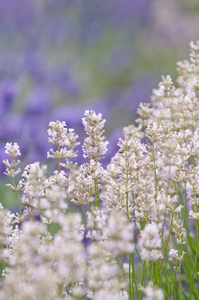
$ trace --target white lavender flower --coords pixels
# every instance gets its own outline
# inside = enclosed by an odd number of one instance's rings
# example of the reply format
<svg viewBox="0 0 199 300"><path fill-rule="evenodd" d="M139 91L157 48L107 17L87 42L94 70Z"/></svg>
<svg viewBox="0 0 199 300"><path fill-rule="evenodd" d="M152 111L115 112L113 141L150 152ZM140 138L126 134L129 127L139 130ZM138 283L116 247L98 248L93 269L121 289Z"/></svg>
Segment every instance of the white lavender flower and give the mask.
<svg viewBox="0 0 199 300"><path fill-rule="evenodd" d="M161 288L160 290L158 287L154 286L152 282L150 282L148 286L144 288L145 287L141 287L141 289L143 292L145 296L143 299L144 300L163 300L164 298L164 294Z"/></svg>
<svg viewBox="0 0 199 300"><path fill-rule="evenodd" d="M107 224L103 231L104 246L106 250L116 257L119 256L127 255L128 253L132 253L134 250L134 246L132 241L133 239L133 224L128 222L126 217L124 213L120 210L113 210L110 215L107 221Z"/></svg>
<svg viewBox="0 0 199 300"><path fill-rule="evenodd" d="M47 170L47 166L45 165L40 166L40 162L35 162L35 163L27 165L22 175L24 177L23 178L20 182L23 187L23 190L29 200L29 201L31 205L31 199L41 197L43 196L45 187L47 183L45 175L46 175Z"/></svg>
<svg viewBox="0 0 199 300"><path fill-rule="evenodd" d="M75 203L77 205L84 206L85 204L93 202L94 198L91 195L91 190L93 187L93 180L91 176L88 176L85 174L80 170L80 173L78 177L77 175L76 182L76 183L74 187L74 198L76 199L72 199L71 202Z"/></svg>
<svg viewBox="0 0 199 300"><path fill-rule="evenodd" d="M46 192L44 196L40 198L40 201L35 200L34 204L44 215L46 217L56 223L59 223L60 218L62 214L66 211L67 207L67 204L65 200L66 198L66 194L64 190L58 186L56 185L52 185L46 189Z"/></svg>
<svg viewBox="0 0 199 300"><path fill-rule="evenodd" d="M185 254L184 250L183 252L182 250L182 254L179 256L178 250L174 249L171 249L169 252L169 260L173 262L174 263L179 262L177 261L181 262L182 261Z"/></svg>
<svg viewBox="0 0 199 300"><path fill-rule="evenodd" d="M107 151L107 147L108 141L104 141L106 137L102 136L102 135L104 131L102 130L104 126L105 122L105 119L102 120L102 115L100 114L97 115L94 111L87 111L89 110L85 111L85 118L82 118L82 120L86 133L88 136L85 140L83 146L82 146L84 154L83 157L87 159L87 157L96 161L100 160L102 157Z"/></svg>
<svg viewBox="0 0 199 300"><path fill-rule="evenodd" d="M148 261L154 261L160 259L158 258L162 258L162 254L160 250L161 246L161 241L159 233L158 226L154 223L150 223L152 224L147 224L140 234L139 246L141 251L140 254L142 259Z"/></svg>
<svg viewBox="0 0 199 300"><path fill-rule="evenodd" d="M92 239L93 240L101 241L102 237L102 233L105 228L107 225L107 215L102 212L98 207L94 207L91 212L87 212L87 224L89 231L88 229L87 237Z"/></svg>
<svg viewBox="0 0 199 300"><path fill-rule="evenodd" d="M72 150L80 143L78 142L77 141L78 135L75 134L74 129L67 129L65 121L59 122L61 121L57 121L55 122L50 122L49 125L48 134L48 138L49 142L50 142L57 146L58 148L57 150L51 149L47 153L47 158L63 159L64 158L69 159L69 160L77 156L77 153ZM67 162L66 167L72 167Z"/></svg>
<svg viewBox="0 0 199 300"><path fill-rule="evenodd" d="M6 143L5 149L6 147L5 154L6 154L11 158L13 158L11 159L18 157L16 156L21 156L21 151L20 153L19 145L17 143L11 144L13 143Z"/></svg>
<svg viewBox="0 0 199 300"><path fill-rule="evenodd" d="M19 168L15 171L16 166L20 163L20 160L15 160L16 157L21 156L21 153L19 147L17 143L11 144L13 143L6 143L5 149L6 147L5 154L7 154L11 159L11 161L10 161L7 159L3 160L3 163L6 167L6 171L3 173L12 178L13 178L21 172L20 168ZM14 187L15 186L10 185L10 188L16 191L16 187ZM19 187L17 187L19 189L20 189L20 185Z"/></svg>
<svg viewBox="0 0 199 300"><path fill-rule="evenodd" d="M59 122L61 121L58 121L54 122L50 122L49 125L50 128L47 130L49 138L48 137L49 142L53 143L54 144L57 146L62 147L66 145L67 140L66 136L67 134L67 130L65 121Z"/></svg>

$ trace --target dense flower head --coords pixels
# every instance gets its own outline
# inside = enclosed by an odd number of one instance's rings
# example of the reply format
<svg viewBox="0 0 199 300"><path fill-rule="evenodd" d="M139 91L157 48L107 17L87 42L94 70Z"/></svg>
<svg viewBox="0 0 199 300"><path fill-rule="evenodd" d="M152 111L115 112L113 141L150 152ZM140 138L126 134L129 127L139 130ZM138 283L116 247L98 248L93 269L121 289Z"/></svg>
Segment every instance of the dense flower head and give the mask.
<svg viewBox="0 0 199 300"><path fill-rule="evenodd" d="M93 197L90 194L90 192L93 186L93 181L91 176L84 173L80 171L80 173L77 177L76 179L76 183L74 187L74 197L77 199L72 199L71 201L76 204L81 206L91 202L93 201Z"/></svg>
<svg viewBox="0 0 199 300"><path fill-rule="evenodd" d="M91 212L87 212L87 224L89 231L88 229L87 237L92 238L90 239L95 240L100 241L102 238L102 234L104 230L107 225L107 215L100 210L96 207L94 210L93 208Z"/></svg>
<svg viewBox="0 0 199 300"><path fill-rule="evenodd" d="M5 149L6 147L5 154L6 154L12 159L16 158L17 156L21 156L21 151L20 153L19 145L17 143L11 144L13 143L6 143Z"/></svg>
<svg viewBox="0 0 199 300"><path fill-rule="evenodd" d="M103 234L104 234L103 239L105 240L104 245L105 249L113 255L116 256L120 256L125 255L134 251L134 246L132 242L133 238L133 225L132 223L128 223L127 218L124 213L120 210L113 210L108 218L107 225L104 229Z"/></svg>
<svg viewBox="0 0 199 300"><path fill-rule="evenodd" d="M169 252L169 260L173 262L174 263L176 263L178 261L182 261L185 253L183 250L182 253L180 257L179 256L178 250L174 249L171 249Z"/></svg>
<svg viewBox="0 0 199 300"><path fill-rule="evenodd" d="M102 130L104 126L105 122L105 119L102 120L102 115L100 114L97 115L94 111L88 111L88 109L85 113L85 118L81 118L84 126L85 131L88 136L85 140L83 146L84 158L88 158L87 157L96 161L102 158L102 157L107 151L107 147L108 141L104 141L106 137L102 136L102 135L104 131Z"/></svg>
<svg viewBox="0 0 199 300"><path fill-rule="evenodd" d="M16 171L15 168L19 165L20 161L21 160L16 160L14 159L18 156L21 156L21 153L19 147L17 143L11 144L13 143L6 143L5 149L6 147L5 154L6 154L11 158L11 162L10 160L6 159L3 160L3 163L6 167L6 169L4 173L5 174L10 177L13 178L21 172L21 170L19 167ZM14 190L17 188L12 185L9 186ZM20 187L19 188L20 190Z"/></svg>
<svg viewBox="0 0 199 300"><path fill-rule="evenodd" d="M146 300L163 300L164 298L164 294L162 290L163 289L160 289L155 286L154 286L152 282L150 282L148 286L146 288L142 288L143 291L145 296L143 299Z"/></svg>
<svg viewBox="0 0 199 300"><path fill-rule="evenodd" d="M44 194L44 190L47 182L45 176L47 171L47 167L46 165L40 166L40 162L35 162L35 163L27 165L22 175L24 177L23 178L20 182L23 188L24 194L27 196L23 198L23 200L27 205L27 203L31 204L31 203L34 198L38 198L43 196Z"/></svg>
<svg viewBox="0 0 199 300"><path fill-rule="evenodd" d="M61 121L57 121L55 122L51 122L49 123L48 136L49 142L51 142L59 148L57 150L51 149L47 153L47 158L54 158L58 160L65 158L66 160L66 164L61 163L62 166L68 169L72 168L72 164L71 159L75 158L77 155L77 150L75 153L74 148L76 147L81 143L77 142L78 136L79 135L75 134L74 129L71 128L67 129L65 121L59 122Z"/></svg>
<svg viewBox="0 0 199 300"><path fill-rule="evenodd" d="M104 118L102 121L102 115L101 113L97 114L93 111L86 110L85 113L85 118L82 118L82 122L85 130L88 135L90 134L94 134L100 132L103 128L106 121Z"/></svg>
<svg viewBox="0 0 199 300"><path fill-rule="evenodd" d="M141 256L143 260L149 261L153 261L158 260L161 256L162 258L162 254L160 250L161 246L161 241L159 233L158 226L154 223L150 223L152 224L147 224L143 230L142 230L140 238L139 243L141 250Z"/></svg>
<svg viewBox="0 0 199 300"><path fill-rule="evenodd" d="M49 139L48 137L49 142L51 142L56 145L60 147L65 146L67 141L66 134L67 136L67 132L66 123L65 121L59 122L61 121L57 121L55 122L50 122L49 125L48 133Z"/></svg>

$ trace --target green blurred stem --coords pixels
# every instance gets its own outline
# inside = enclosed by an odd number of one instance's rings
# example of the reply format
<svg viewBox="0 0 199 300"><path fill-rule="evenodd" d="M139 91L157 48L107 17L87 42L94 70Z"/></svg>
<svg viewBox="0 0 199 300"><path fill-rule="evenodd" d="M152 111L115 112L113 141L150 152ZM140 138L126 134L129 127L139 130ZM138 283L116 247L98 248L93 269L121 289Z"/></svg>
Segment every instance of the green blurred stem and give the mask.
<svg viewBox="0 0 199 300"><path fill-rule="evenodd" d="M12 182L16 192L17 200L18 207L19 211L20 217L22 216L20 202L18 193L14 178L12 176Z"/></svg>
<svg viewBox="0 0 199 300"><path fill-rule="evenodd" d="M131 253L129 253L129 299L132 300L132 296L131 281Z"/></svg>
<svg viewBox="0 0 199 300"><path fill-rule="evenodd" d="M99 204L99 208L101 211L101 205L100 201L99 188L97 183L98 198Z"/></svg>
<svg viewBox="0 0 199 300"><path fill-rule="evenodd" d="M186 182L185 180L185 184L184 197L184 212L183 225L184 229L185 227L186 222L187 210L187 202L186 187Z"/></svg>
<svg viewBox="0 0 199 300"><path fill-rule="evenodd" d="M98 183L96 179L95 178L94 183L95 197L95 202L96 206L98 206L98 202L97 199L98 201L97 197L98 199L97 194L97 189Z"/></svg>
<svg viewBox="0 0 199 300"><path fill-rule="evenodd" d="M179 299L181 300L181 291L182 287L181 280L181 261L179 261ZM180 257L182 253L181 249L181 245L179 248L179 257Z"/></svg>
<svg viewBox="0 0 199 300"><path fill-rule="evenodd" d="M66 284L66 289L67 295L70 295L70 293L67 285Z"/></svg>
<svg viewBox="0 0 199 300"><path fill-rule="evenodd" d="M144 277L146 273L145 272L146 264L144 260L143 265L142 274L141 285L142 286L144 286ZM140 293L140 300L142 299L142 290Z"/></svg>
<svg viewBox="0 0 199 300"><path fill-rule="evenodd" d="M131 283L132 285L131 276L131 260L132 262L131 257L131 253L129 253L129 299L132 300L132 294ZM126 192L126 198L127 214L128 222L130 222L129 211L129 206L128 201L129 203L128 198L128 192Z"/></svg>
<svg viewBox="0 0 199 300"><path fill-rule="evenodd" d="M90 199L92 196L92 187L90 190ZM92 209L92 203L90 201L90 213Z"/></svg>
<svg viewBox="0 0 199 300"><path fill-rule="evenodd" d="M137 299L139 299L139 296L137 283L135 275L134 262L134 255L132 252L132 262L131 260L132 264L132 282L133 284L134 282L133 287L135 283L136 294L137 296ZM133 296L134 298L134 295Z"/></svg>
<svg viewBox="0 0 199 300"><path fill-rule="evenodd" d="M129 205L128 196L128 192L126 192L126 202L127 214L128 220L130 223L129 209Z"/></svg>
<svg viewBox="0 0 199 300"><path fill-rule="evenodd" d="M170 226L169 233L166 244L163 255L163 257L161 261L161 263L159 259L158 261L156 269L155 277L154 282L154 284L157 284L158 278L160 274L160 272L164 259L164 258L166 254L167 249L170 238L173 225L174 211L176 209L174 209L172 214Z"/></svg>
<svg viewBox="0 0 199 300"><path fill-rule="evenodd" d="M69 214L69 168L67 171L67 210Z"/></svg>
<svg viewBox="0 0 199 300"><path fill-rule="evenodd" d="M173 299L175 299L175 296L174 298L175 294L175 282L177 270L178 265L178 261L177 260L175 267L174 275L173 280Z"/></svg>
<svg viewBox="0 0 199 300"><path fill-rule="evenodd" d="M86 219L87 219L87 216L83 206L81 206L83 212Z"/></svg>
<svg viewBox="0 0 199 300"><path fill-rule="evenodd" d="M57 158L58 166L58 171L60 174L60 158ZM60 150L60 149L59 145L58 148L58 154Z"/></svg>
<svg viewBox="0 0 199 300"><path fill-rule="evenodd" d="M156 197L157 200L157 192L158 184L156 171L155 160L154 158L154 171L155 183Z"/></svg>
<svg viewBox="0 0 199 300"><path fill-rule="evenodd" d="M196 222L196 228L197 234L196 241L197 239L196 252L193 268L193 271L191 277L190 289L189 296L189 300L191 299L191 295L194 282L194 275L197 261L199 248L199 225L197 221Z"/></svg>

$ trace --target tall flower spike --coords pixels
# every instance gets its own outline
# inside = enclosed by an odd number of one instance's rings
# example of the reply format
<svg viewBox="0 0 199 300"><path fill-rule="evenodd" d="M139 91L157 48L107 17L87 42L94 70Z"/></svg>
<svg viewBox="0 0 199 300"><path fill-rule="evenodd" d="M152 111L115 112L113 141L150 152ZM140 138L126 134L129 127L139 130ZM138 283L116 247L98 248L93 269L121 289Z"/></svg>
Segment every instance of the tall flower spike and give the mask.
<svg viewBox="0 0 199 300"><path fill-rule="evenodd" d="M4 160L3 159L3 163L6 167L6 171L3 173L12 178L13 178L18 174L20 173L20 169L19 167L17 171L14 170L16 166L20 163L20 160L15 160L16 157L21 156L21 153L19 147L17 143L11 144L13 143L6 143L5 149L5 154L7 154L11 159L11 163L8 159Z"/></svg>
<svg viewBox="0 0 199 300"><path fill-rule="evenodd" d="M19 167L15 172L15 168L19 165L20 161L21 160L16 160L14 159L18 156L21 156L21 151L20 153L19 147L17 143L11 144L13 143L6 143L5 149L6 147L5 153L10 157L11 161L7 160L9 159L3 160L3 162L6 167L6 171L3 173L12 178L12 184L7 184L8 187L12 190L16 192L18 206L19 208L20 218L21 216L21 211L20 202L18 194L18 192L21 188L22 186L20 183L16 186L14 178L17 174L18 175L21 171Z"/></svg>
<svg viewBox="0 0 199 300"><path fill-rule="evenodd" d="M87 135L89 136L84 140L83 150L84 154L83 157L87 159L87 157L96 161L97 161L104 157L102 157L107 151L107 147L108 141L104 141L106 137L102 136L102 135L104 131L103 128L105 123L105 119L102 120L102 115L100 114L97 115L94 111L90 111L86 110L85 113L85 118L82 118L83 125Z"/></svg>
<svg viewBox="0 0 199 300"><path fill-rule="evenodd" d="M55 122L50 122L49 125L50 128L47 130L49 138L48 137L49 142L51 142L56 145L60 147L65 146L66 140L66 136L67 132L66 123L64 122L57 121Z"/></svg>
<svg viewBox="0 0 199 300"><path fill-rule="evenodd" d="M50 122L49 125L50 128L47 130L48 134L48 140L58 147L58 149L59 150L55 151L52 149L51 148L49 152L47 152L47 158L54 158L58 160L67 157L67 152L66 148L60 148L65 146L67 141L67 132L66 123L64 122L57 121L55 122Z"/></svg>
<svg viewBox="0 0 199 300"><path fill-rule="evenodd" d="M19 147L17 143L14 143L12 146L12 143L6 143L5 149L6 147L5 154L6 154L11 158L13 158L11 159L18 157L16 156L21 156L21 153Z"/></svg>
<svg viewBox="0 0 199 300"><path fill-rule="evenodd" d="M68 129L66 128L66 124L64 121L60 122L61 121L58 121L54 122L50 122L49 125L50 128L47 130L48 134L48 140L59 148L56 152L52 149L51 148L49 152L47 152L47 157L49 158L62 159L62 158L71 159L77 156L77 153L72 150L75 148L78 144L79 146L79 142L77 142L78 135L75 134L74 129ZM70 162L69 164L63 165L65 167L71 167Z"/></svg>

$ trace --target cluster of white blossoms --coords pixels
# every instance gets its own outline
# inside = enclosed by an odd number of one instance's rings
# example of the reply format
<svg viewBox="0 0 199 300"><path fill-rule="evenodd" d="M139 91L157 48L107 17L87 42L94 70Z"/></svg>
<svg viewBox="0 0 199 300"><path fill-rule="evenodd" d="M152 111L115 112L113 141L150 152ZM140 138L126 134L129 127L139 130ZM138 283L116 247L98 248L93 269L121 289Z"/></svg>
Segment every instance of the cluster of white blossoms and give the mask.
<svg viewBox="0 0 199 300"><path fill-rule="evenodd" d="M179 258L178 250L174 249L171 249L169 252L169 260L175 263L179 261L182 261L184 256L185 252L183 251L181 256Z"/></svg>
<svg viewBox="0 0 199 300"><path fill-rule="evenodd" d="M48 132L49 141L54 147L47 152L47 157L57 161L57 169L50 175L47 166L37 162L27 165L22 173L22 177L16 182L20 172L19 168L21 152L17 144L7 143L5 152L9 157L3 161L5 168L5 173L12 180L7 186L15 193L19 212L13 213L0 206L0 258L2 273L0 280L0 300L70 300L91 299L98 300L105 299L125 300L144 299L148 300L175 299L198 299L197 275L199 268L198 260L199 254L199 72L199 43L191 43L190 59L178 64L177 89L170 76L163 77L157 89L154 89L150 104L141 103L138 109L138 126L130 125L123 130L123 138L119 138L118 149L105 170L100 162L106 153L108 143L103 135L105 121L100 114L87 110L82 120L86 135L82 148L86 162L79 166L75 161L77 154L75 147L79 144L78 137L73 129L68 129L65 122L50 122Z"/></svg>
<svg viewBox="0 0 199 300"><path fill-rule="evenodd" d="M105 122L105 119L102 120L102 114L98 114L98 115L93 111L87 111L89 110L85 111L85 118L81 118L84 126L85 131L88 136L85 140L83 146L84 158L89 158L95 160L95 161L101 159L103 155L107 152L107 147L108 141L104 141L105 137L102 136L102 135L104 131L102 130L104 126Z"/></svg>
<svg viewBox="0 0 199 300"><path fill-rule="evenodd" d="M153 285L153 284L151 281L148 286L144 288L141 288L145 296L143 299L144 300L162 300L164 299L164 295L162 290Z"/></svg>
<svg viewBox="0 0 199 300"><path fill-rule="evenodd" d="M17 157L22 155L21 154L19 147L17 143L11 144L13 143L6 143L5 150L6 148L5 152L11 160L12 161L7 160L9 159L3 160L4 165L5 163L6 169L5 174L10 177L13 178L20 173L20 169L19 167L17 171L14 170L16 167L20 162L20 160L15 161L15 157L16 159Z"/></svg>
<svg viewBox="0 0 199 300"><path fill-rule="evenodd" d="M161 241L160 236L157 225L154 223L150 223L152 224L147 224L140 234L139 246L141 250L140 254L142 259L148 261L152 261L157 260L162 257L162 254L160 250L161 246Z"/></svg>
<svg viewBox="0 0 199 300"><path fill-rule="evenodd" d="M50 158L62 159L65 158L66 160L66 168L67 168L69 164L70 167L70 160L78 155L73 150L78 144L79 146L79 142L77 142L78 137L79 136L75 134L74 129L68 129L65 122L55 121L57 122L51 122L49 123L48 136L48 141L57 146L57 150L52 149L51 148L49 152L47 152L47 157Z"/></svg>

